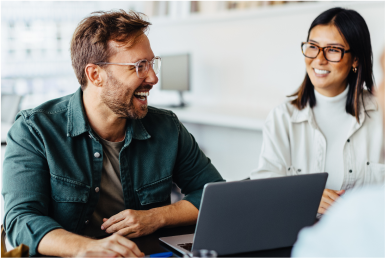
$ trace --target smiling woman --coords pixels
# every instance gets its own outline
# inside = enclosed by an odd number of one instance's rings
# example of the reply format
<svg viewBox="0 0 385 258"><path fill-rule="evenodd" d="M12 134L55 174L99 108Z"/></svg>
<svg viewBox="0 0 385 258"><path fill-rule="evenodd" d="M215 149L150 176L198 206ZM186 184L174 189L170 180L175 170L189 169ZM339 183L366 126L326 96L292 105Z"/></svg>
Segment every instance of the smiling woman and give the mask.
<svg viewBox="0 0 385 258"><path fill-rule="evenodd" d="M359 100L362 99L365 85L367 90L371 95L373 90L372 55L372 50L369 31L365 21L356 11L339 8L334 8L324 12L315 19L310 27L307 42L302 44L302 50L305 57L306 69L306 75L304 80L298 91L293 96L298 97L291 102L299 109L303 109L309 102L310 107L314 107L316 103L314 92L314 88L323 95L330 97L336 96L344 91L348 84L350 85L346 105L346 111L355 117L359 122ZM319 55L322 49L323 55Z"/></svg>
<svg viewBox="0 0 385 258"><path fill-rule="evenodd" d="M306 71L305 79L296 93L290 96L294 98L274 109L269 115L265 123L263 131L263 144L258 169L251 173L251 179L321 172L327 172L329 175L319 208L318 213L323 214L345 191L357 186L368 184L384 182L385 169L382 145L383 139L381 117L376 100L373 95L374 82L372 70L372 50L369 31L365 21L356 11L339 8L332 8L319 15L310 26L307 41L301 43L302 53L305 57Z"/></svg>

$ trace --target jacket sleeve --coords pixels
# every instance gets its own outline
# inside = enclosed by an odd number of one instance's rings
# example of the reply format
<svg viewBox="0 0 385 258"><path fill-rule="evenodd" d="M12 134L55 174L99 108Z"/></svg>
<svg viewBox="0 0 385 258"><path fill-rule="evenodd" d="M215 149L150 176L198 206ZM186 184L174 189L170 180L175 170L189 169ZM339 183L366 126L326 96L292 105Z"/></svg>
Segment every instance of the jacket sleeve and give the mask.
<svg viewBox="0 0 385 258"><path fill-rule="evenodd" d="M173 180L181 189L182 193L185 194L184 200L191 202L199 210L204 185L211 182L217 182L224 181L223 179L211 162L200 149L194 138L178 120L179 126L179 134L178 153L174 170Z"/></svg>
<svg viewBox="0 0 385 258"><path fill-rule="evenodd" d="M4 226L7 235L12 245L17 246L23 243L29 247L31 256L38 255L37 251L37 247L41 239L51 230L62 227L57 222L48 216L50 198L50 181L49 170L45 155L44 144L38 133L24 116L19 116L7 135L7 144L3 166L3 170L2 193L5 207Z"/></svg>
<svg viewBox="0 0 385 258"><path fill-rule="evenodd" d="M263 140L261 153L259 159L259 164L257 169L251 172L250 179L256 179L285 176L287 175L287 170L291 165L291 159L289 133L289 125L290 121L285 113L282 109L282 107L277 107L268 115L263 128Z"/></svg>

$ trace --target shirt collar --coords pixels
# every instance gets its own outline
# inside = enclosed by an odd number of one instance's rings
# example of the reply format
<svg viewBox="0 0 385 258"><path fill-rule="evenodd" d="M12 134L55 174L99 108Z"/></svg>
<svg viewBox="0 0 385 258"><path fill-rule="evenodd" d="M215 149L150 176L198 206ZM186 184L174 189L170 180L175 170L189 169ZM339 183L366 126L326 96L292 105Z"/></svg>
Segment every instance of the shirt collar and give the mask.
<svg viewBox="0 0 385 258"><path fill-rule="evenodd" d="M86 117L84 109L82 95L83 97L83 92L80 87L69 100L68 109L67 134L68 137L74 137L86 132L91 132L91 128ZM127 136L132 135L132 138L139 140L145 140L151 137L143 125L142 120L138 120L128 119L126 128L126 139L131 138Z"/></svg>
<svg viewBox="0 0 385 258"><path fill-rule="evenodd" d="M82 96L84 95L80 87L73 95L69 100L68 109L67 135L67 136L74 137L79 135L85 132L89 132L91 128L90 127L86 118L85 112L84 110Z"/></svg>
<svg viewBox="0 0 385 258"><path fill-rule="evenodd" d="M308 121L311 123L315 123L314 116L312 111L309 105L307 103L306 107L301 110L294 108L294 110L291 116L291 122L294 123L298 123L306 121ZM361 99L360 102L360 108L359 119L361 123L364 121L365 117L365 111L369 111L376 110L378 109L378 105L376 101L374 96L365 91L363 94L363 97L365 105L365 109L364 108L364 104L363 106Z"/></svg>
<svg viewBox="0 0 385 258"><path fill-rule="evenodd" d="M126 136L128 135L129 129L132 133L132 137L135 139L140 140L145 140L151 138L151 136L147 131L144 126L142 122L142 119L128 119L127 122L128 123L127 128Z"/></svg>

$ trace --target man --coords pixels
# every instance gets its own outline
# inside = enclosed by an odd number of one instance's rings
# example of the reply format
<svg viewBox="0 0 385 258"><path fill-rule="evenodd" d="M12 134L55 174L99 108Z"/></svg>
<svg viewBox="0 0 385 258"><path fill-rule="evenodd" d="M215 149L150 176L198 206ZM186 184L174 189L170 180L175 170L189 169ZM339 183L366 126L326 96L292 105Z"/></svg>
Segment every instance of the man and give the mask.
<svg viewBox="0 0 385 258"><path fill-rule="evenodd" d="M330 208L320 221L315 226L303 229L299 235L298 240L293 249L292 256L299 257L385 257L385 184L364 187L356 192L347 192L336 205ZM385 124L385 48L381 60L383 72L383 78L378 90L377 95L382 107L383 113L383 124ZM367 176L371 176L371 171L367 169ZM384 175L385 177L385 168L382 166ZM371 165L384 166L380 164L373 164ZM370 162L366 163L369 167Z"/></svg>
<svg viewBox="0 0 385 258"><path fill-rule="evenodd" d="M8 135L3 171L3 193L5 204L5 229L12 245L23 243L30 247L30 255L71 256L100 251L119 256L144 256L135 244L127 239L149 234L161 227L192 224L196 222L203 187L206 183L224 181L208 158L202 153L194 139L171 111L147 107L147 97L151 89L158 81L157 74L160 64L160 58L154 56L145 32L150 24L134 12L127 13L122 10L115 12L101 12L95 13L81 21L74 33L71 43L71 57L74 70L81 87L76 93L59 99L49 101L34 109L22 111L17 115L16 120ZM186 196L183 200L170 205L170 194L173 181L177 184ZM116 233L99 241L88 237L102 237L112 233Z"/></svg>

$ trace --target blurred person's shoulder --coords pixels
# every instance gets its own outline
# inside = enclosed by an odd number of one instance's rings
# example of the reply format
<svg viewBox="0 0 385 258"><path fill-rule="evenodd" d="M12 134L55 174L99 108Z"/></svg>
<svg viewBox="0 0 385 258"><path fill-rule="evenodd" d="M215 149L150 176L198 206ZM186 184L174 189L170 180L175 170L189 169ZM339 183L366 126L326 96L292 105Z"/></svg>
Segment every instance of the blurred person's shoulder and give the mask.
<svg viewBox="0 0 385 258"><path fill-rule="evenodd" d="M321 257L336 257L340 256L349 257L374 257L372 256L384 257L385 253L385 233L384 229L385 225L385 183L377 185L369 185L359 188L354 188L346 192L327 212L317 224L311 227L307 227L299 232L298 239L293 248L292 257L312 257L316 256Z"/></svg>

